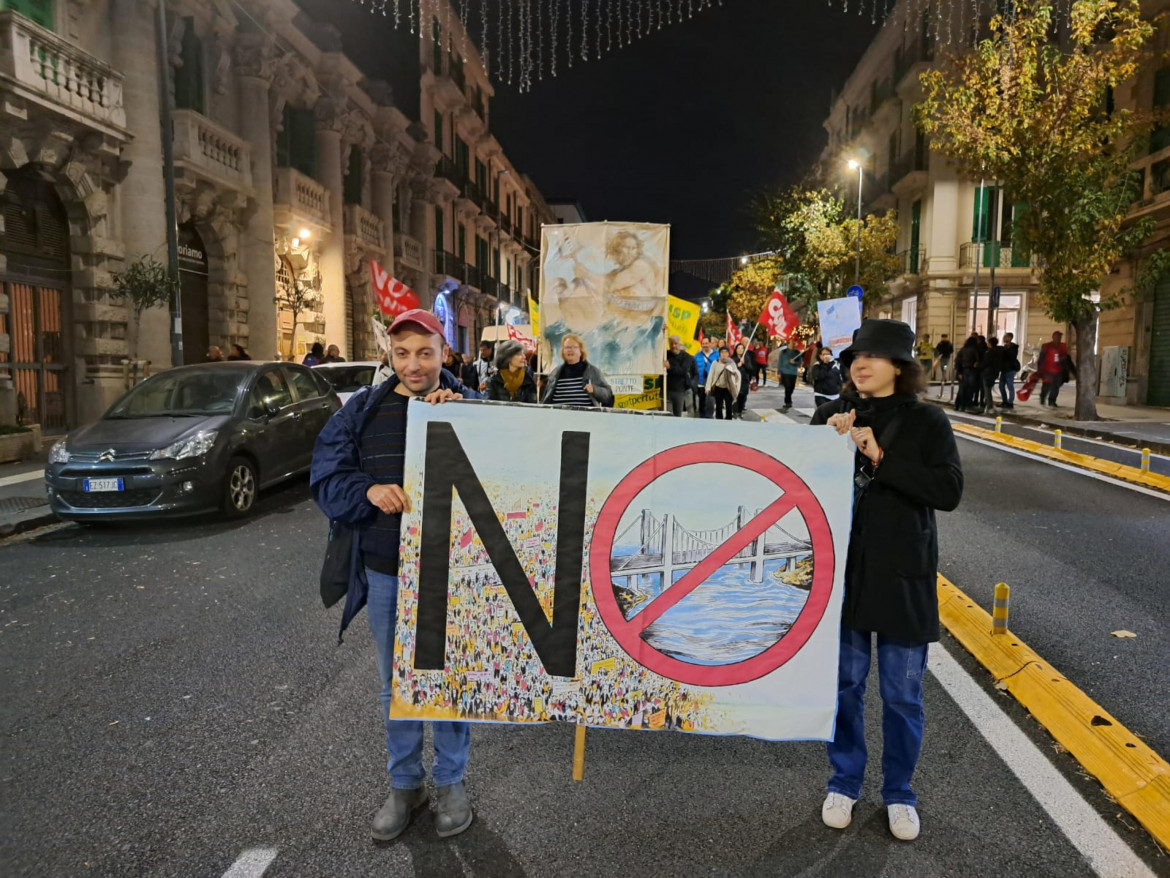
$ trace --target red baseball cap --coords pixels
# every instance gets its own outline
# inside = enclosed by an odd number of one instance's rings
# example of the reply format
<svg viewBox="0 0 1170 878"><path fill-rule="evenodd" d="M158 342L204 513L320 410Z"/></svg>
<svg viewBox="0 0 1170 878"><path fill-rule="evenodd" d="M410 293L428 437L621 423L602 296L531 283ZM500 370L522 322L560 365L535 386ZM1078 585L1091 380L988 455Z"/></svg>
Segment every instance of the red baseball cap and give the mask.
<svg viewBox="0 0 1170 878"><path fill-rule="evenodd" d="M408 310L397 316L388 329L388 334L391 335L409 325L416 326L431 334L444 335L442 326L436 317L430 312L424 309L417 308Z"/></svg>

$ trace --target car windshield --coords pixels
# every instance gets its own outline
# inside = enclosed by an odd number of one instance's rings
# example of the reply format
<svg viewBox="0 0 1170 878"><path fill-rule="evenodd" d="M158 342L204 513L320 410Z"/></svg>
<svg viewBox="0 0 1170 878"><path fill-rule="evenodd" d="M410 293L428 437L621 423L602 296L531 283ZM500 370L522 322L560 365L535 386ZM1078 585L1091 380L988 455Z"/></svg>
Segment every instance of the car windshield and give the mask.
<svg viewBox="0 0 1170 878"><path fill-rule="evenodd" d="M351 393L356 391L360 388L372 384L375 367L368 365L354 365L343 367L333 367L315 370L327 380L337 393Z"/></svg>
<svg viewBox="0 0 1170 878"><path fill-rule="evenodd" d="M184 417L229 414L233 411L240 386L249 374L246 370L217 368L196 370L174 370L159 374L136 386L108 411L105 417L109 419L160 417Z"/></svg>

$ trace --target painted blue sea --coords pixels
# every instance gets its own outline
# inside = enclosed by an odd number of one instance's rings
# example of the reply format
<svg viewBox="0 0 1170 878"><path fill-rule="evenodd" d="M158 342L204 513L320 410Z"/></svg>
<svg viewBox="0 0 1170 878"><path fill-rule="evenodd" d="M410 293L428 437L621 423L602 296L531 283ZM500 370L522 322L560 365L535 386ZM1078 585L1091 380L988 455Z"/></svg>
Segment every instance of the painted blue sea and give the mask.
<svg viewBox="0 0 1170 878"><path fill-rule="evenodd" d="M784 584L774 575L785 566L784 560L766 561L762 583L749 582L749 566L724 566L647 628L643 635L645 642L659 651L685 662L701 665L725 665L747 660L777 643L789 629L806 604L809 591ZM631 618L662 592L661 575L655 575L629 587L638 603L626 614ZM676 571L675 582L687 571Z"/></svg>

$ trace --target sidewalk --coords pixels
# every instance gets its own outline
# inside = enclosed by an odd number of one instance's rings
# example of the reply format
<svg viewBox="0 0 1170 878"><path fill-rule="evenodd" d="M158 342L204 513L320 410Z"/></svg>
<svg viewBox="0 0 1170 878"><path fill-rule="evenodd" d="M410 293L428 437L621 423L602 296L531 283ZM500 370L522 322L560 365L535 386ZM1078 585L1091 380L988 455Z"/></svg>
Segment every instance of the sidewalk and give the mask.
<svg viewBox="0 0 1170 878"><path fill-rule="evenodd" d="M1135 448L1149 448L1155 453L1170 454L1170 409L1141 406L1125 406L1097 404L1100 421L1077 421L1073 419L1073 402L1075 398L1075 382L1062 386L1059 398L1059 406L1053 407L1040 405L1038 391L1027 401L1016 400L1014 409L1005 411L997 408L994 415L1002 416L1005 423L1015 423L1049 429L1059 429L1068 434L1103 440ZM953 384L944 388L936 382L932 384L925 399L949 407L953 404ZM993 399L999 400L997 388L993 393Z"/></svg>
<svg viewBox="0 0 1170 878"><path fill-rule="evenodd" d="M48 451L47 447L42 453L25 461L0 465L0 538L5 537L56 522L57 518L50 510L45 492L43 477Z"/></svg>

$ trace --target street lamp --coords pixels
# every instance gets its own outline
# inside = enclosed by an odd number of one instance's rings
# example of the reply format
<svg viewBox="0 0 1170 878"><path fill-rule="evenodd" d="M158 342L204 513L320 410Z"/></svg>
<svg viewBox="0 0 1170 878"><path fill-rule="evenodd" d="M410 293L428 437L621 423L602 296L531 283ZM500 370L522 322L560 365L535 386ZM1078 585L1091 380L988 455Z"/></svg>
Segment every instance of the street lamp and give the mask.
<svg viewBox="0 0 1170 878"><path fill-rule="evenodd" d="M848 166L850 170L856 170L858 173L858 199L857 222L857 247L855 269L855 285L860 283L861 239L863 175L864 171L861 163L853 158L848 161Z"/></svg>

